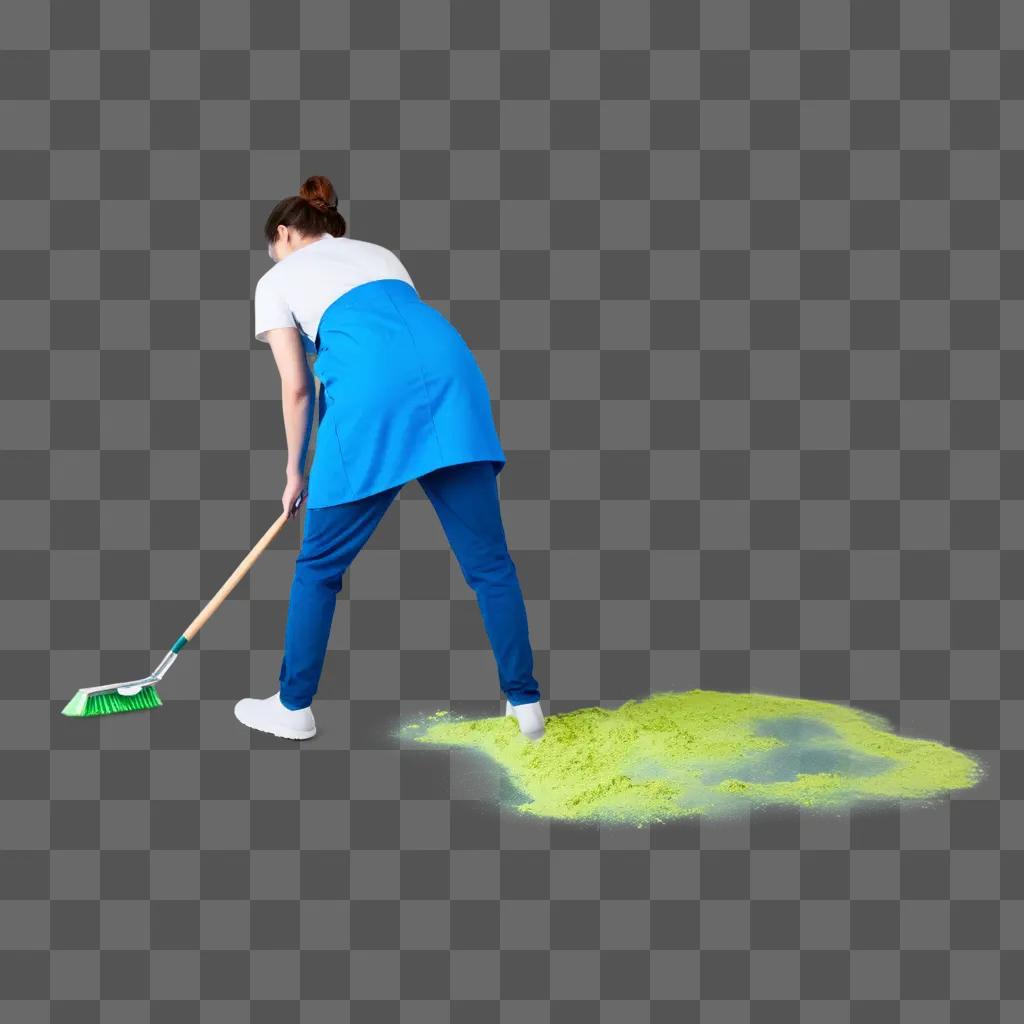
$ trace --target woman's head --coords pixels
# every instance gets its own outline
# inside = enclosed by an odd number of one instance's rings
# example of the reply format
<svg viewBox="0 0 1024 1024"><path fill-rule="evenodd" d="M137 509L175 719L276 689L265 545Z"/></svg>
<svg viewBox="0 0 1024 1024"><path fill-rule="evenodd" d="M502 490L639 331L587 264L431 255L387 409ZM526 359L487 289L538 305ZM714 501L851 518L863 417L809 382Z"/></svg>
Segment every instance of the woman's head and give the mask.
<svg viewBox="0 0 1024 1024"><path fill-rule="evenodd" d="M330 179L324 176L317 175L307 178L301 187L298 194L284 198L273 207L265 223L264 231L268 244L268 253L275 262L283 258L296 249L326 234L341 237L346 233L346 221L337 209L337 196Z"/></svg>

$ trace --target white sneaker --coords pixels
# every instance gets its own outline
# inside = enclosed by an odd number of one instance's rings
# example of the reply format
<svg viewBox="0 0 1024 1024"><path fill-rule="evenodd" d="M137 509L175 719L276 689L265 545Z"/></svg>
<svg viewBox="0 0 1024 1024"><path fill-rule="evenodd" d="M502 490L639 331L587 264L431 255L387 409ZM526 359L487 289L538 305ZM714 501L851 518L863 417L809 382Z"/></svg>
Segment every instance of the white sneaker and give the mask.
<svg viewBox="0 0 1024 1024"><path fill-rule="evenodd" d="M235 717L246 726L287 739L308 739L316 734L316 726L311 707L295 710L289 709L282 704L279 692L263 699L245 698L238 701L234 708Z"/></svg>
<svg viewBox="0 0 1024 1024"><path fill-rule="evenodd" d="M539 701L517 705L512 705L510 701L506 700L506 717L511 716L517 718L521 733L530 740L536 740L542 737L545 731L544 718Z"/></svg>

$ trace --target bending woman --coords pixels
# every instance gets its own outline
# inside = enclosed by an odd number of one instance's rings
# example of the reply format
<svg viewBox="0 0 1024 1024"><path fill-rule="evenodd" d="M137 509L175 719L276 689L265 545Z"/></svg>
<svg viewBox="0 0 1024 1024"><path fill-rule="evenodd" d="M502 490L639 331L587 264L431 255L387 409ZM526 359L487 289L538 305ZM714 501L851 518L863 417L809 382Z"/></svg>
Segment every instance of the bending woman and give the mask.
<svg viewBox="0 0 1024 1024"><path fill-rule="evenodd" d="M255 288L255 335L271 347L280 375L288 454L282 505L292 517L306 498L304 531L292 582L278 692L264 699L243 698L234 711L244 725L286 738L309 739L317 731L311 707L323 667L336 601L345 573L405 483L416 478L433 505L465 579L475 593L506 699L506 714L517 718L522 734L536 740L545 731L524 602L502 524L496 478L506 461L495 427L485 378L461 335L441 313L421 299L404 265L387 247L347 237L332 183L315 175L273 208L264 226L272 265ZM321 383L316 449L306 492L304 471L313 419L314 383L306 353L316 355L312 366Z"/></svg>

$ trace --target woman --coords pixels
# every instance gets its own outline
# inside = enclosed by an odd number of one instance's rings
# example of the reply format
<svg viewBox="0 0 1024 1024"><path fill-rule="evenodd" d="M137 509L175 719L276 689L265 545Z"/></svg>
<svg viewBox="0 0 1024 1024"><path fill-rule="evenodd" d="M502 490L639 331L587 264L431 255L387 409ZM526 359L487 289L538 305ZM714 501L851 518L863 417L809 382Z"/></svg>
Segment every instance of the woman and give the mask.
<svg viewBox="0 0 1024 1024"><path fill-rule="evenodd" d="M264 228L273 265L258 281L255 291L255 336L270 345L280 374L288 456L282 505L290 518L307 497L304 531L291 589L278 693L264 699L244 698L235 706L235 716L247 726L286 738L309 739L316 731L311 706L323 667L336 600L344 574L406 481L417 479L437 513L468 585L474 590L497 665L507 715L516 717L523 735L535 740L545 732L524 603L503 531L496 478L506 460L494 425L486 382L468 346L446 318L420 298L402 261L384 246L348 238L331 181L322 175L308 178L297 195L284 198L272 209ZM314 382L305 354L316 354L313 367L321 382L317 443L307 493L302 482L312 423Z"/></svg>

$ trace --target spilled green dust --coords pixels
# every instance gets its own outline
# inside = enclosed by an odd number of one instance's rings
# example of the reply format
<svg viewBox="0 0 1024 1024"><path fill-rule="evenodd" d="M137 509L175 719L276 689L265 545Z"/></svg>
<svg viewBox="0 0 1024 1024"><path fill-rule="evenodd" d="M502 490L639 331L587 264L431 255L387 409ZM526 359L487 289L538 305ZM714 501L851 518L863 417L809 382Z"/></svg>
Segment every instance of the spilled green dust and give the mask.
<svg viewBox="0 0 1024 1024"><path fill-rule="evenodd" d="M747 807L794 805L811 808L841 807L857 802L932 798L950 791L972 787L985 776L983 766L966 754L936 741L898 736L884 717L842 705L759 693L728 693L696 689L683 692L660 692L641 700L628 700L616 709L589 707L547 717L542 739L527 740L513 717L463 718L442 710L401 727L397 735L421 743L473 749L491 758L526 799L514 808L525 814L557 819L644 825L689 815L725 813Z"/></svg>

